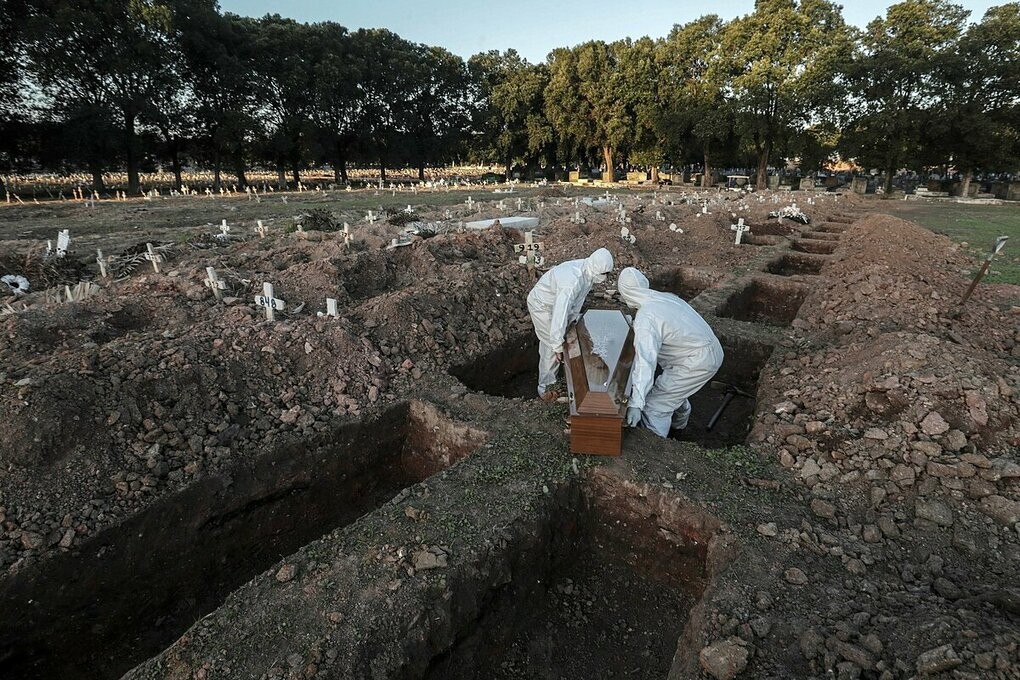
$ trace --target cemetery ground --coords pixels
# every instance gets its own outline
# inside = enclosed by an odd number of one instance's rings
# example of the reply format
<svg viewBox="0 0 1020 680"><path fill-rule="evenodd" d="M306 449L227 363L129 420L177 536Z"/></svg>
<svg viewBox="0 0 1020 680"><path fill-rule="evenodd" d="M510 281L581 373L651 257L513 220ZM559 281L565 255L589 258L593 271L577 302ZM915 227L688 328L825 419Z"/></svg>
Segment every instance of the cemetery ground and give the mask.
<svg viewBox="0 0 1020 680"><path fill-rule="evenodd" d="M251 200L244 196L27 204L0 209L0 270L30 279L28 295L0 297L0 676L7 678L623 678L1017 678L1020 527L1020 290L1006 278L979 287L965 308L957 306L979 262L955 241L889 214L888 202L834 194L630 190L558 187L513 190L309 192ZM628 430L619 459L569 455L565 404L535 400L536 347L524 297L535 279L514 248L526 239L519 230L468 223L497 217L531 217L546 266L608 246L619 268L637 265L654 284L688 299L718 333L727 355L716 382L694 396L692 423L676 441ZM611 279L591 292L590 306L619 309ZM767 216L795 202L811 223L780 219ZM44 254L64 228L72 238L65 257ZM918 207L925 225L956 206ZM708 420L728 401L714 429Z"/></svg>

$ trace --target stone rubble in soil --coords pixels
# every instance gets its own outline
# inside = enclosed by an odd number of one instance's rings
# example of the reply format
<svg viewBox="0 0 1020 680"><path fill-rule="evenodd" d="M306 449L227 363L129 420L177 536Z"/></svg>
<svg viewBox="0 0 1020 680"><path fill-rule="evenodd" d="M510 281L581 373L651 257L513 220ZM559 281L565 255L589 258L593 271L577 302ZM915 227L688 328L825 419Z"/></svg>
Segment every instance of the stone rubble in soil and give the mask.
<svg viewBox="0 0 1020 680"><path fill-rule="evenodd" d="M636 243L620 240L616 206L591 207L549 194L536 212L547 264L610 248L619 268L636 265L653 275L681 264L726 272L714 286L720 291L763 262L770 245L733 245L730 210L740 210L755 236L777 243L825 224L845 229L822 276L792 278L810 282L810 293L761 376L750 446L796 499L801 516L764 517L727 527L745 544L762 543L776 561L756 573L721 571L684 634L695 641L687 676L715 677L961 678L1018 677L1020 526L1020 318L1005 297L980 287L964 312L953 316L975 263L947 239L885 214L860 215L875 204L850 197L809 207L810 227L766 220L775 203L740 196L700 194L687 205L677 188L652 203L648 192L624 198ZM363 419L444 374L453 366L531 331L524 299L532 281L512 250L521 234L500 228L414 239L410 247L382 250L403 229L383 222L369 225L352 210L352 249L335 233L309 231L307 239L284 233L172 250L158 275L145 263L86 302L53 304L30 296L28 310L0 317L0 464L0 574L15 575L58 553L72 553L87 540L161 498L272 448L280 436L326 432L333 423ZM272 324L251 302L267 280L287 306ZM219 305L201 281L211 265L229 285ZM480 214L457 205L455 219L497 217L494 203ZM340 318L318 317L327 296L339 300ZM421 219L442 221L444 208L420 208ZM296 577L287 565L270 571L281 584ZM684 233L671 232L656 217L656 210ZM710 214L699 215L704 197L713 196ZM298 669L308 661L299 654L286 664ZM724 499L711 509L727 516ZM332 678L324 660L318 672Z"/></svg>

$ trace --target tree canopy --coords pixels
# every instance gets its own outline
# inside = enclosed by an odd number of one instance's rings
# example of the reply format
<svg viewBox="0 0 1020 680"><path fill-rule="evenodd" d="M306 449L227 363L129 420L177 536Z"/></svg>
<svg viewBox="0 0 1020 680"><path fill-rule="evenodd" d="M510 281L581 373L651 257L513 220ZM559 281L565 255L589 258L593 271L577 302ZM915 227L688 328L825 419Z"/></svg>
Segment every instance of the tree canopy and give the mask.
<svg viewBox="0 0 1020 680"><path fill-rule="evenodd" d="M859 30L846 25L839 6L827 0L758 0L751 13L726 21L711 14L665 31L666 35L554 48L544 63L531 64L514 51L479 53L465 60L441 47L415 43L384 29L349 30L336 22L302 23L276 15L248 18L221 12L213 0L1 0L0 36L9 47L0 56L0 173L40 170L89 173L96 190L102 190L105 171L126 170L128 193L140 192L139 171L159 166L171 169L179 186L185 166L212 169L217 185L226 171L244 186L249 167L275 168L280 185L299 183L305 169L330 168L337 184L348 182L348 165L375 166L383 179L387 168L413 166L424 179L427 168L466 158L532 174L581 167L613 176L622 169L697 166L709 183L713 166L752 167L761 188L769 172L793 159L807 173L837 157L886 172L888 182L897 169L953 168L968 180L978 173L1016 172L1020 166L1020 2L994 6L979 20L948 0L903 0Z"/></svg>

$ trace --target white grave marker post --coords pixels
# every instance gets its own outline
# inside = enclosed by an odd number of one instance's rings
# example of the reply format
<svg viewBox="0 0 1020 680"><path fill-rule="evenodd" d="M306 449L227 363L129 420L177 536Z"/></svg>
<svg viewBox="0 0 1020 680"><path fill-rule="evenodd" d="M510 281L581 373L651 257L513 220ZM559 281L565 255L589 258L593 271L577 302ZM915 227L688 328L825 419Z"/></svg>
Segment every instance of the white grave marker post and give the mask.
<svg viewBox="0 0 1020 680"><path fill-rule="evenodd" d="M304 230L302 224L298 224L296 230L296 234L297 238L302 239L307 239L307 234Z"/></svg>
<svg viewBox="0 0 1020 680"><path fill-rule="evenodd" d="M63 258L67 253L70 241L69 229L65 229L58 232L56 251L56 256L59 258Z"/></svg>
<svg viewBox="0 0 1020 680"><path fill-rule="evenodd" d="M97 249L97 256L96 260L100 268L101 277L106 278L108 274L107 273L107 268L108 260L104 257L101 249Z"/></svg>
<svg viewBox="0 0 1020 680"><path fill-rule="evenodd" d="M621 228L620 234L622 239L626 242L633 245L636 241L635 235L631 233L629 229L625 226Z"/></svg>
<svg viewBox="0 0 1020 680"><path fill-rule="evenodd" d="M231 227L227 226L227 222L224 218L221 223L219 229L221 233L219 237L225 240L229 238L229 232L231 231Z"/></svg>
<svg viewBox="0 0 1020 680"><path fill-rule="evenodd" d="M270 321L275 321L275 311L282 310L285 308L285 302L274 297L274 286L266 281L263 285L263 295L255 296L255 303L259 306L264 307L266 311L266 318Z"/></svg>
<svg viewBox="0 0 1020 680"><path fill-rule="evenodd" d="M218 300L222 299L222 290L226 289L227 285L226 282L221 280L213 267L206 267L207 277L204 281L204 284L211 289L216 299Z"/></svg>
<svg viewBox="0 0 1020 680"><path fill-rule="evenodd" d="M735 241L735 245L740 245L742 240L743 233L750 231L750 227L744 224L744 218L739 218L738 224L731 226L731 230L736 233Z"/></svg>
<svg viewBox="0 0 1020 680"><path fill-rule="evenodd" d="M159 264L164 260L160 253L155 252L151 243L146 243L147 251L144 256L144 258L152 263L155 273L160 273L160 268Z"/></svg>
<svg viewBox="0 0 1020 680"><path fill-rule="evenodd" d="M524 233L525 243L521 244L517 244L513 247L516 253L524 253L518 257L519 261L523 264L527 264L529 268L533 268L537 265L542 263L543 259L539 253L544 247L544 242L534 242L534 231L529 231Z"/></svg>
<svg viewBox="0 0 1020 680"><path fill-rule="evenodd" d="M475 203L470 195L466 201L469 211L472 209Z"/></svg>
<svg viewBox="0 0 1020 680"><path fill-rule="evenodd" d="M368 223L373 224L377 219L378 218L374 215L373 211L369 210L368 213L367 217L365 218Z"/></svg>
<svg viewBox="0 0 1020 680"><path fill-rule="evenodd" d="M326 298L326 310L325 316L331 317L335 318L338 317L338 301L333 298Z"/></svg>
<svg viewBox="0 0 1020 680"><path fill-rule="evenodd" d="M268 233L268 229L264 225L262 220L257 220L256 232L262 240L266 237Z"/></svg>

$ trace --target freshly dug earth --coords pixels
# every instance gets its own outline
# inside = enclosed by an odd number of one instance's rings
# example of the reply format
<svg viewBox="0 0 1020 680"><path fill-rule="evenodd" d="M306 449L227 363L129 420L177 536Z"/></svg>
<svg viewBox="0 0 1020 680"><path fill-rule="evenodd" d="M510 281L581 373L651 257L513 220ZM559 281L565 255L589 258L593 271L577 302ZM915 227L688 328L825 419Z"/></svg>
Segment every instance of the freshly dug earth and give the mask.
<svg viewBox="0 0 1020 680"><path fill-rule="evenodd" d="M86 302L48 303L42 292L0 299L0 384L0 594L5 612L0 672L4 677L118 677L153 678L439 677L446 659L492 659L476 677L591 677L607 666L619 677L718 677L724 666L748 677L1017 677L1020 480L1020 329L1009 290L980 287L965 310L955 308L974 263L949 241L904 221L872 213L864 199L819 197L805 226L765 218L787 195L619 192L637 243L621 241L617 204L589 207L566 196L523 194L523 212L541 218L538 236L549 264L610 247L618 267L634 265L687 296L725 340L738 386L755 393L726 429L753 424L747 446L707 449L730 440L663 441L643 431L627 433L621 460L571 459L566 453L565 406L527 399L534 351L524 298L534 279L513 252L522 235L500 228L458 234L456 222L505 215L490 201L469 208L456 193L401 195L422 219L454 227L405 247L382 249L403 227L363 221L372 193L306 199L352 225L353 245L334 232L287 233L292 220L276 203L263 217L274 229L264 240L250 232L261 208L238 198L234 237L212 238L226 201L181 198L191 228L168 226L166 206L152 206L160 230L136 237L132 228L147 217L134 203L99 206L93 233L77 211L46 208L46 229L72 227L84 249L71 253L63 283L97 275L93 246L121 260L123 268ZM137 584L127 569L117 598L87 601L94 581L119 553L157 554L158 534L134 529L161 515L183 551L175 571L197 583L207 578L187 552L191 534L228 522L231 536L289 525L279 519L319 513L311 480L333 468L338 482L397 496L357 506L268 555L236 551L225 564L240 570L206 600L181 602L158 572ZM360 460L378 445L380 451L428 451L428 465L398 479L357 481L370 467ZM94 616L93 645L34 646L50 625L40 613L63 611L72 620ZM775 269L775 258L804 250L817 229L835 249L814 272ZM272 323L251 302L267 280L287 305ZM4 266L16 270L39 241L7 240ZM505 644L474 643L469 632L487 618ZM735 246L729 226L740 216L751 225L754 245ZM147 242L165 245L162 273L137 256ZM219 303L202 283L208 265L228 284ZM43 219L26 206L6 210L0 225ZM611 282L593 291L589 304L612 307ZM204 525L196 520L205 504L229 509ZM338 300L340 318L323 317L326 296ZM754 311L768 304L785 312L764 319ZM534 604L525 614L504 608L515 602Z"/></svg>

